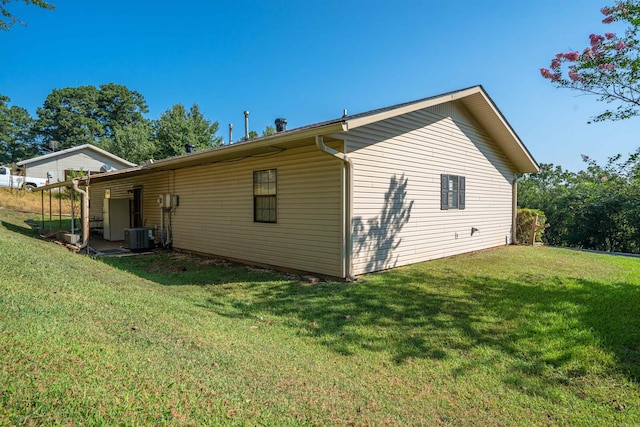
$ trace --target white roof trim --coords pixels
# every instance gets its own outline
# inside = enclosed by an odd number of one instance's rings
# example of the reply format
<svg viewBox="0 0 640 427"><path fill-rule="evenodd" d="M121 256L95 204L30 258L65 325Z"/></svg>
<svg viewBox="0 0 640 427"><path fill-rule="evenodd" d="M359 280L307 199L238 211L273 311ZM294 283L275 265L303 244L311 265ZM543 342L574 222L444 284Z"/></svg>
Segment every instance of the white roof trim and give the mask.
<svg viewBox="0 0 640 427"><path fill-rule="evenodd" d="M95 146L90 144L81 145L58 151L47 154L26 160L21 161L16 163L18 166L27 165L31 163L51 158L70 153L84 149L88 149L96 152L121 163L129 167L136 166L136 164L130 162L106 151Z"/></svg>

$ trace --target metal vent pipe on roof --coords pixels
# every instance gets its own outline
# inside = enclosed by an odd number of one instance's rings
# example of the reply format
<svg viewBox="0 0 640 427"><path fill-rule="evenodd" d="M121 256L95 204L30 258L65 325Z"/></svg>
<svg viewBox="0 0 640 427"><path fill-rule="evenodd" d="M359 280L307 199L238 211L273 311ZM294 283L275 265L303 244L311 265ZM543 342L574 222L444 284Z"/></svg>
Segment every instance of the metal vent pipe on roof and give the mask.
<svg viewBox="0 0 640 427"><path fill-rule="evenodd" d="M229 123L229 142L227 143L231 144L233 143L232 134L233 128L233 124L231 123Z"/></svg>
<svg viewBox="0 0 640 427"><path fill-rule="evenodd" d="M248 124L249 111L244 111L245 123L245 140L248 140L249 138L249 122Z"/></svg>
<svg viewBox="0 0 640 427"><path fill-rule="evenodd" d="M277 118L275 121L276 130L277 132L281 132L286 131L287 119L285 118Z"/></svg>

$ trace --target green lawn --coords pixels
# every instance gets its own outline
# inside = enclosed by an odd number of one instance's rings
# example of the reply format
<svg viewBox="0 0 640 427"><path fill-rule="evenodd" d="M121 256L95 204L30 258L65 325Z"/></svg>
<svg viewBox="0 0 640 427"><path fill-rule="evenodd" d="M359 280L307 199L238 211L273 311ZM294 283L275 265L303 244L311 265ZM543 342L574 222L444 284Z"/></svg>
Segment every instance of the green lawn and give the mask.
<svg viewBox="0 0 640 427"><path fill-rule="evenodd" d="M95 259L70 253L63 247L31 238L23 216L0 209L0 425L94 425L98 424L243 425L634 425L640 421L640 259L538 247L507 247L364 276L355 283L307 283L294 276L243 267L198 257L168 253L113 259Z"/></svg>

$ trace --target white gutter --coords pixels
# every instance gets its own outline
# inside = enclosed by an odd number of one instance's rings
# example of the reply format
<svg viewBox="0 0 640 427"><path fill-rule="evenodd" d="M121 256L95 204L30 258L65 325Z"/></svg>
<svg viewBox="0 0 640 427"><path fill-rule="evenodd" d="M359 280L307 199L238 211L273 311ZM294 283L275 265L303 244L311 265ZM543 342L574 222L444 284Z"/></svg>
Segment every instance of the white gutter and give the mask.
<svg viewBox="0 0 640 427"><path fill-rule="evenodd" d="M76 179L72 179L73 189L81 194L82 203L82 237L83 241L81 246L79 248L80 251L88 246L89 236L89 198L88 191L82 190L78 187L79 178L74 178Z"/></svg>
<svg viewBox="0 0 640 427"><path fill-rule="evenodd" d="M353 200L353 185L352 181L353 173L353 165L352 161L346 154L335 150L325 145L323 140L323 136L316 136L315 139L317 147L323 152L337 158L343 162L345 167L345 178L343 181L343 192L344 196L343 203L343 213L342 218L343 234L342 251L343 271L344 277L355 282L356 278L353 273L352 260L352 222Z"/></svg>

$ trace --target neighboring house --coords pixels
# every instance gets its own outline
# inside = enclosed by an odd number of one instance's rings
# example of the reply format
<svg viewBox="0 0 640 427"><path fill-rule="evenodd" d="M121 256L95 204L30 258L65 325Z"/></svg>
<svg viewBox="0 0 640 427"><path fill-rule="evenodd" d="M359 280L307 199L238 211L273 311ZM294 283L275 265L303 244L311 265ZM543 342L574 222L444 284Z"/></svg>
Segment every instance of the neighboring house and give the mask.
<svg viewBox="0 0 640 427"><path fill-rule="evenodd" d="M132 167L134 164L99 148L89 144L82 145L50 153L45 155L22 161L16 164L22 168L26 168L25 175L31 176L39 178L48 179L50 183L61 182L68 180L72 171L82 171L86 174L87 173L95 174Z"/></svg>
<svg viewBox="0 0 640 427"><path fill-rule="evenodd" d="M518 176L540 170L535 160L482 87L475 87L281 132L274 135L158 161L154 163L92 177L90 184L90 217L104 217L105 228L118 228L104 235L121 238L122 227L154 227L157 237L173 248L255 263L343 278L432 259L509 244L513 241Z"/></svg>

